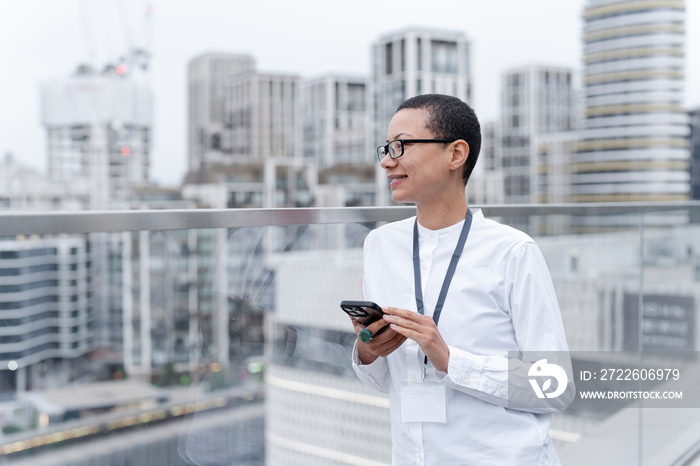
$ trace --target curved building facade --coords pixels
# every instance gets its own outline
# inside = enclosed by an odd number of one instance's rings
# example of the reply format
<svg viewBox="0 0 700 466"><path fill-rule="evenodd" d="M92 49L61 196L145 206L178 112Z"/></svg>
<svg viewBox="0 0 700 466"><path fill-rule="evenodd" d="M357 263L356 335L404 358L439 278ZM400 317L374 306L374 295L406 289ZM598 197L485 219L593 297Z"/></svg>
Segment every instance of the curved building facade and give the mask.
<svg viewBox="0 0 700 466"><path fill-rule="evenodd" d="M675 201L688 199L690 186L688 134L689 130L687 113L683 107L685 16L684 0L588 0L583 13L584 25L584 62L582 82L585 93L585 127L577 147L572 166L572 201L579 202Z"/></svg>
<svg viewBox="0 0 700 466"><path fill-rule="evenodd" d="M90 246L84 238L76 236L59 238L42 238L0 239L0 394L5 394L65 384L86 372L87 361L82 356L96 348L96 317L93 306L94 283L91 278L92 268L89 253Z"/></svg>

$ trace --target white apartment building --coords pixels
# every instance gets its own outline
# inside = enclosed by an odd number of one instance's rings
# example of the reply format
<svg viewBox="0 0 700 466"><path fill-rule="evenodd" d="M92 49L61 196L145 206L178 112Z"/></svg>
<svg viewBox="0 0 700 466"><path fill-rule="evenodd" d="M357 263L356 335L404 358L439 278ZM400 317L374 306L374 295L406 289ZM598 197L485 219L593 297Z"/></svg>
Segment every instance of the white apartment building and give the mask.
<svg viewBox="0 0 700 466"><path fill-rule="evenodd" d="M315 205L320 206L374 205L375 187L375 171L376 159L368 148L368 125L367 78L344 75L329 75L301 81L301 89L302 147L304 159L312 161L317 168L319 177Z"/></svg>
<svg viewBox="0 0 700 466"><path fill-rule="evenodd" d="M40 238L35 236L0 239L0 349L0 392L17 392L66 383L86 373L88 364L83 356L97 347L95 327L97 323L92 297L94 288L88 241L83 237Z"/></svg>
<svg viewBox="0 0 700 466"><path fill-rule="evenodd" d="M59 209L64 210L77 210L86 209L88 205L88 187L87 180L82 179L69 181L63 180L54 180L32 168L22 165L13 155L8 153L0 162L0 210L41 210L46 211Z"/></svg>
<svg viewBox="0 0 700 466"><path fill-rule="evenodd" d="M302 131L303 157L315 160L320 172L337 164L361 164L374 163L374 157L366 151L367 127L367 81L365 77L341 75L329 75L301 81Z"/></svg>
<svg viewBox="0 0 700 466"><path fill-rule="evenodd" d="M676 201L689 199L690 185L689 181L688 116L682 105L683 98L685 21L685 1L671 0L662 2L621 0L588 0L583 13L584 25L583 37L584 49L583 85L585 92L585 127L572 164L572 201L577 202L639 201Z"/></svg>
<svg viewBox="0 0 700 466"><path fill-rule="evenodd" d="M691 198L694 200L700 200L700 108L696 108L689 113L691 125L691 185L692 183Z"/></svg>
<svg viewBox="0 0 700 466"><path fill-rule="evenodd" d="M224 132L225 108L228 80L235 75L254 72L256 68L255 60L252 56L241 54L219 53L206 53L193 58L188 64L188 172L197 172L204 165L217 162L221 160L222 139Z"/></svg>
<svg viewBox="0 0 700 466"><path fill-rule="evenodd" d="M261 73L256 72L235 76L230 79L225 104L225 132L223 144L223 151L230 156L230 161L258 161L274 157L285 157L294 158L301 157L301 126L299 92L300 79L297 75Z"/></svg>
<svg viewBox="0 0 700 466"><path fill-rule="evenodd" d="M504 204L504 183L502 165L501 151L500 128L497 121L490 122L480 122L481 126L482 139L479 157L466 188L467 200L469 205Z"/></svg>
<svg viewBox="0 0 700 466"><path fill-rule="evenodd" d="M547 133L571 132L575 127L575 110L572 77L572 69L549 66L528 66L507 71L502 76L500 130L500 156L504 177L505 203L529 203L548 202L547 194L549 189L546 184L541 184L542 179L540 174L550 162L563 161L559 165L564 165L568 160L568 153L548 153L547 163L543 168L536 139Z"/></svg>
<svg viewBox="0 0 700 466"><path fill-rule="evenodd" d="M152 96L148 82L137 77L119 73L115 67L108 66L100 73L87 66L80 66L73 76L43 83L41 87L41 117L47 136L48 172L52 179L70 182L87 179L89 200L88 209L125 208L133 187L148 183L152 119Z"/></svg>

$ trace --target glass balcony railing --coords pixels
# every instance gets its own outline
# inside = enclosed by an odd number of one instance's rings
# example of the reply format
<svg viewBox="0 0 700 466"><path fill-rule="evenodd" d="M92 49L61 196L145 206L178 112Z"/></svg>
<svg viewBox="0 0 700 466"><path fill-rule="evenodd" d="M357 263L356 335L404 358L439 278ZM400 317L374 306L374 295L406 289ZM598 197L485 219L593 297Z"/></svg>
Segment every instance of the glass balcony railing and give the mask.
<svg viewBox="0 0 700 466"><path fill-rule="evenodd" d="M367 233L378 225L415 215L411 207L368 208L113 211L109 212L6 212L0 219L0 464L27 465L303 465L391 464L391 439L387 397L362 385L351 370L350 353L355 338L351 324L338 305L342 299L362 299L362 244ZM576 377L586 382L607 377L606 372L621 370L624 376L603 388L619 394L614 403L590 402L577 398L566 411L554 415L550 432L563 465L691 465L700 453L700 398L695 367L700 331L700 202L679 203L482 206L486 216L526 231L536 240L547 261L557 293ZM683 398L659 406L632 393L681 392ZM654 369L654 389L633 384L647 382ZM685 384L676 386L675 369Z"/></svg>

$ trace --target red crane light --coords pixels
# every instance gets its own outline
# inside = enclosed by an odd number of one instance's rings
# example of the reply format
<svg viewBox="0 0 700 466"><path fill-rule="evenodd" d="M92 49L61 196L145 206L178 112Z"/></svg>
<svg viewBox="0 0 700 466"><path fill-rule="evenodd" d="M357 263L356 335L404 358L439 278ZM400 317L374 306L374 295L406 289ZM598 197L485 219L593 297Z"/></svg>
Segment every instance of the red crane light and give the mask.
<svg viewBox="0 0 700 466"><path fill-rule="evenodd" d="M123 146L121 149L121 153L123 156L127 156L130 155L131 151L130 147L128 146Z"/></svg>

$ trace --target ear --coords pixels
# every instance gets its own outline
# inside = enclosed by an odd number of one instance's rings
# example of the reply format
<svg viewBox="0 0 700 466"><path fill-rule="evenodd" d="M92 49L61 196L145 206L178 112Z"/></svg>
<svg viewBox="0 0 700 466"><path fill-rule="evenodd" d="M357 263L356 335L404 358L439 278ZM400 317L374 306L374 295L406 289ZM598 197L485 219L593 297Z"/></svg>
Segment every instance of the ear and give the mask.
<svg viewBox="0 0 700 466"><path fill-rule="evenodd" d="M450 161L450 170L456 170L461 169L467 162L470 150L469 146L465 141L460 139L451 144L453 145L452 157Z"/></svg>

